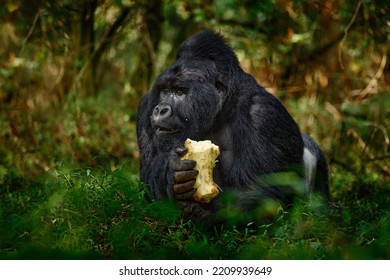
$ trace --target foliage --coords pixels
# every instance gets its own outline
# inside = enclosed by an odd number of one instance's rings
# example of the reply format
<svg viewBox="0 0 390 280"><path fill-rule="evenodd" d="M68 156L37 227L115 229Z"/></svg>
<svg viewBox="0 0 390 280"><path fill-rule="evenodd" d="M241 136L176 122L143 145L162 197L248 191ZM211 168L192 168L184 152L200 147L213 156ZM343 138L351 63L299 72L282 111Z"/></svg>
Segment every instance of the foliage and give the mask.
<svg viewBox="0 0 390 280"><path fill-rule="evenodd" d="M61 165L42 178L24 183L24 190L1 193L0 223L1 227L1 258L23 259L62 258L81 259L87 258L100 259L280 259L386 259L390 257L389 243L390 225L390 185L380 183L376 177L357 177L350 174L342 174L333 179L334 186L339 190L335 196L336 205L326 212L314 199L311 203L299 203L292 209L283 212L273 221L256 228L241 230L233 228L216 228L214 232L205 232L188 222L184 223L180 218L180 214L173 203L164 201L151 201L146 187L127 172L127 168L123 167L112 172L102 168L73 170Z"/></svg>
<svg viewBox="0 0 390 280"><path fill-rule="evenodd" d="M78 162L88 166L96 166L100 165L110 169L115 168L119 162L121 158L138 158L135 131L135 124L131 121L134 117L134 112L121 107L104 98L85 99L82 104L73 103L65 110L53 108L35 110L23 115L20 110L12 111L0 111L1 130L0 149L0 166L4 171L3 175L0 171L0 183L7 179L12 180L14 174L18 176L24 174L35 177L53 168L57 164L62 162L67 163ZM137 163L133 162L131 171L137 170ZM106 107L110 106L111 110L107 112Z"/></svg>
<svg viewBox="0 0 390 280"><path fill-rule="evenodd" d="M253 1L220 0L202 1L163 0L149 1L88 0L50 1L4 0L0 12L0 259L20 258L177 259L247 259L256 258L279 259L389 259L390 232L389 185L390 167L389 27L389 2L380 0L294 1L279 0ZM140 97L148 90L157 74L174 58L174 51L186 37L205 27L221 32L235 50L244 70L254 75L261 85L281 99L303 130L313 136L324 150L329 161L331 173L331 189L334 205L329 212L323 212L315 202L300 204L260 227L247 229L221 228L213 232L204 232L189 222L184 223L172 202L151 201L145 186L138 182L138 155L135 131L135 114Z"/></svg>

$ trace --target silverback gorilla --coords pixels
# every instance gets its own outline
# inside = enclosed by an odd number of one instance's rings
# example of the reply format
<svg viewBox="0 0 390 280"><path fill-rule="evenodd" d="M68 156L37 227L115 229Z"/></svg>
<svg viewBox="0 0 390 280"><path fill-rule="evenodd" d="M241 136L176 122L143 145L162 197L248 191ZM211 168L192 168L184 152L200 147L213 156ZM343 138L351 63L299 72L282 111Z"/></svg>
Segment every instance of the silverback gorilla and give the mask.
<svg viewBox="0 0 390 280"><path fill-rule="evenodd" d="M256 210L269 201L274 201L283 206L289 206L300 191L288 185L291 178L301 178L303 188L306 196L315 193L320 194L325 200L329 199L327 164L323 154L315 142L308 136L300 132L299 128L285 108L277 99L258 84L253 77L242 70L235 54L220 34L209 31L203 31L187 39L178 50L175 62L158 76L153 87L142 99L138 108L137 125L137 134L140 153L140 179L148 185L152 196L157 199L172 199L177 201L183 212L184 217L205 225L224 223L228 220L234 223L247 223L257 219ZM198 203L192 200L195 189L193 188L198 172L195 168L196 162L179 158L186 152L183 146L186 138L197 140L210 140L220 147L221 152L214 170L214 180L223 191L220 195L209 203ZM269 174L286 174L286 171L297 175L286 180L269 180Z"/></svg>

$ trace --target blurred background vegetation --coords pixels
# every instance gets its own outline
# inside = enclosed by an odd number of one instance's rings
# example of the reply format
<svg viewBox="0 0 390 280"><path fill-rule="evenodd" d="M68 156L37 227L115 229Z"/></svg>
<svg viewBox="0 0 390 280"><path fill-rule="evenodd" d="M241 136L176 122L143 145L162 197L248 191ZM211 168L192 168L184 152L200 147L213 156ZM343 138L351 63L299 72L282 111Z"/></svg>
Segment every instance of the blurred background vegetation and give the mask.
<svg viewBox="0 0 390 280"><path fill-rule="evenodd" d="M23 249L27 251L44 240L51 250L86 250L86 258L92 252L111 258L156 258L155 244L160 244L159 255L174 258L202 257L211 258L361 258L390 258L390 74L388 60L390 48L390 2L386 0L325 1L305 0L290 1L284 0L212 0L202 1L160 0L148 1L116 0L14 1L2 0L0 10L0 248L7 258ZM320 143L329 161L331 173L331 192L339 211L324 227L322 214L318 219L310 213L304 221L296 215L274 230L263 228L262 235L228 231L216 236L203 236L187 224L180 224L155 213L173 210L168 203L145 202L145 187L138 183L138 154L135 131L136 108L141 96L150 88L156 76L173 61L175 51L185 38L203 29L211 29L223 34L236 52L242 67L285 104L303 130L311 135ZM309 229L315 228L315 233L308 235ZM307 214L305 205L300 211Z"/></svg>

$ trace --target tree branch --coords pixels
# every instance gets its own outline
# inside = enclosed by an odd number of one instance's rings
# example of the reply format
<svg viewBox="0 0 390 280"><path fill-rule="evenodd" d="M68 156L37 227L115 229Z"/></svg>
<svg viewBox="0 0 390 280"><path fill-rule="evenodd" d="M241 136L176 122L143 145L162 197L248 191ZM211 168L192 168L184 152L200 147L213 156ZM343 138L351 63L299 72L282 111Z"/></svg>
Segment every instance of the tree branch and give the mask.
<svg viewBox="0 0 390 280"><path fill-rule="evenodd" d="M93 58L91 59L94 59L98 61L109 45L117 31L122 25L125 21L130 13L131 9L130 7L124 7L121 12L121 14L117 17L115 21L103 37L93 54Z"/></svg>
<svg viewBox="0 0 390 280"><path fill-rule="evenodd" d="M342 48L345 41L347 39L348 33L356 19L358 13L360 9L362 2L361 0L360 0L355 10L355 12L351 20L347 26L344 31L344 35L341 41L340 42L338 52L339 62L341 66L342 69L344 69L344 66L341 57Z"/></svg>
<svg viewBox="0 0 390 280"><path fill-rule="evenodd" d="M75 79L76 83L80 81L80 80L87 68L91 66L91 64L95 66L96 68L97 64L97 63L104 52L108 47L113 38L117 31L122 25L131 11L131 7L124 7L121 12L121 13L100 41L99 45L98 46L93 52L84 64L82 68L79 72ZM92 64L93 60L94 61L96 62Z"/></svg>

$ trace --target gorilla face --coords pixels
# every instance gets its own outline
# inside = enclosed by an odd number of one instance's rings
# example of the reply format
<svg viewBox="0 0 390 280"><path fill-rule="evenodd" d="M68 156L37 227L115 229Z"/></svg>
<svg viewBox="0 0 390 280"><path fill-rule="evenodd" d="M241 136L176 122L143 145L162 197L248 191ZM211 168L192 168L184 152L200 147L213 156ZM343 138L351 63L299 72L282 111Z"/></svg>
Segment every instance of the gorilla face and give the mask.
<svg viewBox="0 0 390 280"><path fill-rule="evenodd" d="M190 138L197 139L206 133L212 128L215 118L221 110L224 98L224 94L216 86L216 71L214 63L209 61L194 61L191 63L186 62L186 67L183 66L183 61L179 60L158 77L152 91L153 101L150 110L151 112L150 119L157 140L178 140L182 141L186 138Z"/></svg>

